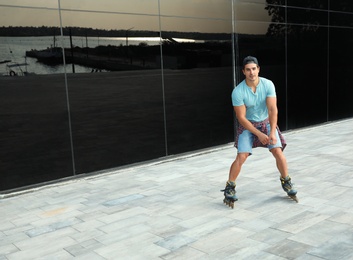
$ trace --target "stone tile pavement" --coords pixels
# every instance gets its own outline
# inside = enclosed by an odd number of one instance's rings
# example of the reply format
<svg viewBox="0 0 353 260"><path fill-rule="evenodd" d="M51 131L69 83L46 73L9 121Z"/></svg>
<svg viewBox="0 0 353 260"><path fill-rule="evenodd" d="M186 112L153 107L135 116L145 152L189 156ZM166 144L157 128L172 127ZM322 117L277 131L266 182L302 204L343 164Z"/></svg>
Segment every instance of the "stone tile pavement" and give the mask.
<svg viewBox="0 0 353 260"><path fill-rule="evenodd" d="M298 190L299 203L290 200L282 190L273 157L266 149L257 148L244 166L237 184L238 201L232 210L223 204L222 189L227 179L228 169L234 158L236 151L231 144L120 169L45 186L10 196L3 196L0 200L0 259L183 259L353 259L353 118L332 123L283 133L289 143L285 151L292 178Z"/></svg>

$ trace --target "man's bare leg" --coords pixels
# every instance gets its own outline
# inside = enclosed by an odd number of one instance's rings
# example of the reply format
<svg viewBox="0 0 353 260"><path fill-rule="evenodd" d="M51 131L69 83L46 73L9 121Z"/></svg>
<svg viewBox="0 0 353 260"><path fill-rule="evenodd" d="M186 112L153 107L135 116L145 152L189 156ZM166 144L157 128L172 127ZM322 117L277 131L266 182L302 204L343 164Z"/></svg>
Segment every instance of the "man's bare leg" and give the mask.
<svg viewBox="0 0 353 260"><path fill-rule="evenodd" d="M242 166L248 157L249 155L249 153L238 153L236 158L234 162L232 164L230 168L229 175L229 181L234 182L235 182L240 173Z"/></svg>
<svg viewBox="0 0 353 260"><path fill-rule="evenodd" d="M273 148L271 151L276 160L276 164L279 171L281 175L281 179L280 179L283 190L294 200L298 203L297 192L293 187L292 182L291 184L291 179L288 173L287 163L286 158L283 153L281 148Z"/></svg>
<svg viewBox="0 0 353 260"><path fill-rule="evenodd" d="M227 205L232 208L234 208L234 202L238 200L235 189L236 185L235 182L240 172L242 166L245 161L249 155L248 153L238 153L236 158L232 164L230 168L229 174L229 178L226 184L226 186L224 190L220 190L224 192L224 194L225 198L224 198L223 202Z"/></svg>
<svg viewBox="0 0 353 260"><path fill-rule="evenodd" d="M282 151L282 148L278 147L279 148L274 148L270 150L273 155L275 158L277 167L279 171L282 178L286 178L288 175L288 170L286 158Z"/></svg>

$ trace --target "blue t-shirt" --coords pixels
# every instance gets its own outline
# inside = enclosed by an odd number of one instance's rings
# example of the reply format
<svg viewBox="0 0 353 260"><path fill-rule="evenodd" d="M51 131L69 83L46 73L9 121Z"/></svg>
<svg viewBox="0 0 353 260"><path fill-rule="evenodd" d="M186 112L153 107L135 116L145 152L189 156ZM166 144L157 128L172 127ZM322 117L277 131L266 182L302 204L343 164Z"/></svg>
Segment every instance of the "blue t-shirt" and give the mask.
<svg viewBox="0 0 353 260"><path fill-rule="evenodd" d="M265 78L259 77L259 83L257 86L255 94L251 88L246 85L246 81L244 80L233 90L232 95L232 100L233 106L239 106L246 105L246 118L250 121L255 122L259 122L265 120L268 116L268 110L266 104L266 97L276 97L275 87L272 81Z"/></svg>

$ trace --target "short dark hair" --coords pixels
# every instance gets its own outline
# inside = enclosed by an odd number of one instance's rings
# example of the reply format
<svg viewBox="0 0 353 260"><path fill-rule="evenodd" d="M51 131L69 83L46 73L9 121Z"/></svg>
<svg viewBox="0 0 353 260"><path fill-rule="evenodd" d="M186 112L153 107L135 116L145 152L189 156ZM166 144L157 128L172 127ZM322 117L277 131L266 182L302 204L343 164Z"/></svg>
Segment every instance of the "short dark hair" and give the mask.
<svg viewBox="0 0 353 260"><path fill-rule="evenodd" d="M248 56L244 58L243 63L243 67L244 69L245 65L252 63L254 63L259 66L259 64L257 58L252 56Z"/></svg>

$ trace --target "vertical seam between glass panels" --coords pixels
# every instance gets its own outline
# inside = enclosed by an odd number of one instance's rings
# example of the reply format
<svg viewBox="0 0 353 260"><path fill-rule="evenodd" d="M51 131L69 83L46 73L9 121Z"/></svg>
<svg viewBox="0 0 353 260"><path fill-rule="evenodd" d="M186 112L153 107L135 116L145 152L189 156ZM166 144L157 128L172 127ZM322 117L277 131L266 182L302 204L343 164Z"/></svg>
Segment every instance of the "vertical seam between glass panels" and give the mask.
<svg viewBox="0 0 353 260"><path fill-rule="evenodd" d="M69 131L70 139L71 153L72 161L73 175L76 175L75 164L74 149L73 140L72 127L71 118L71 114L69 98L68 85L66 67L65 51L63 37L62 17L61 14L61 7L60 0L58 0L58 6L60 25L61 41L61 45L63 56L63 61L64 73L65 83L66 99L68 115L68 119Z"/></svg>
<svg viewBox="0 0 353 260"><path fill-rule="evenodd" d="M329 96L330 88L329 90L330 85L329 81L330 77L329 75L330 71L330 1L328 0L328 15L327 38L327 95L326 99L327 97L326 103L327 101L327 117L326 119L328 123L329 119L329 114L330 116L329 109L330 109L329 104L330 99Z"/></svg>
<svg viewBox="0 0 353 260"><path fill-rule="evenodd" d="M233 89L236 85L236 64L235 59L236 61L235 44L236 44L235 37L235 18L234 11L235 13L234 5L234 1L236 0L232 0L231 2L232 18L232 53L232 57L233 75Z"/></svg>
<svg viewBox="0 0 353 260"><path fill-rule="evenodd" d="M160 44L160 50L161 74L162 90L163 108L164 128L165 155L168 156L168 144L167 125L166 107L165 92L164 72L163 54L162 41L162 28L160 2L160 0L158 0L158 10L159 24Z"/></svg>
<svg viewBox="0 0 353 260"><path fill-rule="evenodd" d="M288 29L287 10L287 0L285 2L285 94L285 104L286 110L285 114L286 124L286 130L288 130L289 125L288 120L289 122L288 113L288 45L287 47L288 41Z"/></svg>

